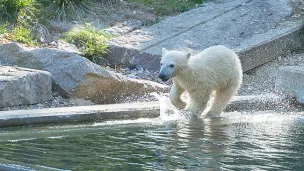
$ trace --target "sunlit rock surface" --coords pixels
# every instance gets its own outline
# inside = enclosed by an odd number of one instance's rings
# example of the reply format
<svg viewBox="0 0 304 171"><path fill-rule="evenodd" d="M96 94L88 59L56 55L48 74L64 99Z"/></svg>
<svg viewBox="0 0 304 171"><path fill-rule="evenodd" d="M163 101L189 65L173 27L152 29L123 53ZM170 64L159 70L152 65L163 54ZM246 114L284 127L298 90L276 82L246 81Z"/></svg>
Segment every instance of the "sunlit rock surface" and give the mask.
<svg viewBox="0 0 304 171"><path fill-rule="evenodd" d="M52 74L53 86L64 95L70 97L75 97L90 100L96 103L102 104L119 102L123 101L125 97L132 95L139 96L156 91L167 91L168 87L161 84L143 80L132 79L105 69L100 66L93 63L87 59L74 53L63 51L56 49L44 48L40 48L32 50L25 50L14 43L9 44L0 45L0 61L2 65L16 65L28 68L46 70Z"/></svg>
<svg viewBox="0 0 304 171"><path fill-rule="evenodd" d="M160 57L162 48L180 50L185 50L192 49L192 53L196 54L204 49L214 45L224 45L238 52L243 66L243 71L247 71L270 61L289 50L292 50L301 44L303 38L299 39L302 34L290 34L299 29L302 22L286 22L293 13L292 0L217 0L204 3L202 7L196 8L178 15L166 18L166 19L149 27L143 27L122 36L115 37L109 41L111 54L112 58L117 60L119 64L127 61L134 64L138 64L151 71L157 71L159 68Z"/></svg>
<svg viewBox="0 0 304 171"><path fill-rule="evenodd" d="M51 92L52 83L51 79L51 75L49 72L29 69L16 67L4 66L0 66L0 107L23 105L34 104L46 101L50 98Z"/></svg>

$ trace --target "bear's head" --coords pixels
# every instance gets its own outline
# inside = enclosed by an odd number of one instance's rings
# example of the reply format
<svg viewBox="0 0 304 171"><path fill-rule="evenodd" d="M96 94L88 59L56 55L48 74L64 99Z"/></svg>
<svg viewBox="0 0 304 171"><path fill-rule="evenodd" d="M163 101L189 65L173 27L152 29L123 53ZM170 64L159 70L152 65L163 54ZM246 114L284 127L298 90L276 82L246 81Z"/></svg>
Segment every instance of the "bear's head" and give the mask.
<svg viewBox="0 0 304 171"><path fill-rule="evenodd" d="M188 60L192 54L184 52L175 50L169 51L164 48L162 50L162 55L160 64L161 66L159 73L159 77L163 82L167 81L173 78L180 73L183 68L187 66L188 62Z"/></svg>

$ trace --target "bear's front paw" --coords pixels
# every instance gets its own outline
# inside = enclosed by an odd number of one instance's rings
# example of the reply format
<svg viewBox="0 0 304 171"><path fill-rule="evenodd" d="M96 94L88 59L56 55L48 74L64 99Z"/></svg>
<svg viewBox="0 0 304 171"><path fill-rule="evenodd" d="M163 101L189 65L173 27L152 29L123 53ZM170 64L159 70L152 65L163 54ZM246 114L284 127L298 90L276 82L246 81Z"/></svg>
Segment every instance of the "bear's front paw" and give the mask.
<svg viewBox="0 0 304 171"><path fill-rule="evenodd" d="M192 113L200 113L200 110L192 105L188 105L190 106L187 106L186 110Z"/></svg>
<svg viewBox="0 0 304 171"><path fill-rule="evenodd" d="M173 105L174 106L179 109L184 109L186 107L186 103L181 100L174 100L176 101L171 101L171 102Z"/></svg>
<svg viewBox="0 0 304 171"><path fill-rule="evenodd" d="M217 111L208 111L205 116L206 117L215 118L219 118L221 113L223 112Z"/></svg>

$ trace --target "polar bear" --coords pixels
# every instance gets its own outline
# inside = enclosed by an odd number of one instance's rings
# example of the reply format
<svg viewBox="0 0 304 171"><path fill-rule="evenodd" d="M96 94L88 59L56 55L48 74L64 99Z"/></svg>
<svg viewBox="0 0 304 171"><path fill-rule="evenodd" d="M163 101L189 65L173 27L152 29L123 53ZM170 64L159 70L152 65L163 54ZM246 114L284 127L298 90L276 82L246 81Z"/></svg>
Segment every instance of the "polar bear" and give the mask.
<svg viewBox="0 0 304 171"><path fill-rule="evenodd" d="M193 56L189 53L181 51L173 50L169 51L164 48L162 50L162 55L160 64L161 66L159 73L159 77L163 82L173 79L173 84L171 88L169 97L171 102L176 108L188 110L196 114L200 115L204 112L206 117L218 117L222 112L235 94L239 88L242 82L242 67L238 55L233 51L222 45L218 45L216 46L212 46ZM209 110L205 112L210 96L215 90L215 98ZM187 90L191 101L187 104L181 99L181 95Z"/></svg>

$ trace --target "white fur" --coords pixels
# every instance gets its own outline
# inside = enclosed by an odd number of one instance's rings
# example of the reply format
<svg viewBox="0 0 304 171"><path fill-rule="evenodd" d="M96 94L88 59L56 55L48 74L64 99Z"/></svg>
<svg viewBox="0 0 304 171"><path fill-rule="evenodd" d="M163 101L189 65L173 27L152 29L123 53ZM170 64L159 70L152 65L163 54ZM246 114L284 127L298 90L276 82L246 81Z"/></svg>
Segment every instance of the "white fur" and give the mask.
<svg viewBox="0 0 304 171"><path fill-rule="evenodd" d="M215 98L213 103L207 114L209 116L218 116L224 109L238 90L242 82L242 69L240 61L236 53L224 46L217 45L219 46L213 46L206 49L194 56L184 52L175 50L169 51L163 48L162 50L163 54L162 54L160 74L164 75L169 79L173 79L173 85L170 92L170 99L173 105L178 108L184 108L197 114L201 114L205 109L210 98L211 93L215 90ZM187 104L179 98L186 90L190 97L190 102Z"/></svg>

